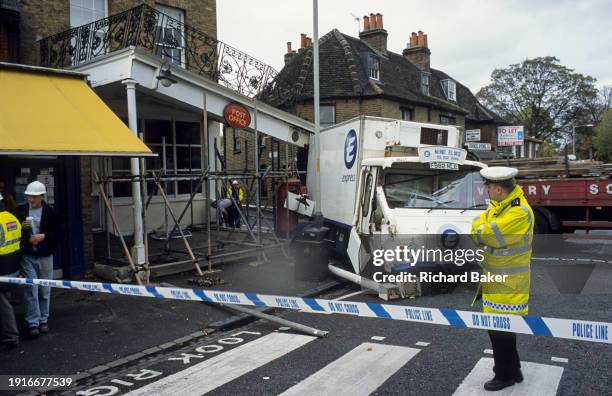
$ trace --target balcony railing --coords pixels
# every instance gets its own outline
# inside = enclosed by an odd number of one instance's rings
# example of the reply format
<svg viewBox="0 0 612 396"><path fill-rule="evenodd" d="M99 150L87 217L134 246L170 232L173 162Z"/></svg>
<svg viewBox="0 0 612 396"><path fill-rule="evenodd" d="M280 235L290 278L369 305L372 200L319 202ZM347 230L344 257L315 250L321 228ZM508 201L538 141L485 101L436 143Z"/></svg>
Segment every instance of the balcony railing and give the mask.
<svg viewBox="0 0 612 396"><path fill-rule="evenodd" d="M130 46L137 46L168 62L204 76L249 97L256 97L275 106L288 106L295 100L296 96L291 84L280 79L275 69L251 56L169 16L147 5L144 4L126 11L44 38L40 42L40 59L43 66L58 68L66 68L76 66Z"/></svg>

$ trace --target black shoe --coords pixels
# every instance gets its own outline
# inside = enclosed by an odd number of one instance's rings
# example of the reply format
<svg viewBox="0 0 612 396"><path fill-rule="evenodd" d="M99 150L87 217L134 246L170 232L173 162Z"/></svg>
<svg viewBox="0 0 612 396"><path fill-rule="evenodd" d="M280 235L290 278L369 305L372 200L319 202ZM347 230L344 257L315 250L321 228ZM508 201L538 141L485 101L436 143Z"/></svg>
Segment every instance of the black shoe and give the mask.
<svg viewBox="0 0 612 396"><path fill-rule="evenodd" d="M38 328L36 327L31 327L33 328L29 328L28 333L29 337L32 338L38 338L40 334L40 332Z"/></svg>
<svg viewBox="0 0 612 396"><path fill-rule="evenodd" d="M44 334L49 332L49 327L47 323L43 323L39 325L38 329L40 333L40 334Z"/></svg>
<svg viewBox="0 0 612 396"><path fill-rule="evenodd" d="M502 380L495 378L492 379L484 384L484 389L488 391L498 391L510 386L512 386L516 383L514 379L506 380Z"/></svg>
<svg viewBox="0 0 612 396"><path fill-rule="evenodd" d="M515 374L515 379L514 379L516 383L521 383L523 380L524 379L522 373L520 369L519 369L516 375Z"/></svg>

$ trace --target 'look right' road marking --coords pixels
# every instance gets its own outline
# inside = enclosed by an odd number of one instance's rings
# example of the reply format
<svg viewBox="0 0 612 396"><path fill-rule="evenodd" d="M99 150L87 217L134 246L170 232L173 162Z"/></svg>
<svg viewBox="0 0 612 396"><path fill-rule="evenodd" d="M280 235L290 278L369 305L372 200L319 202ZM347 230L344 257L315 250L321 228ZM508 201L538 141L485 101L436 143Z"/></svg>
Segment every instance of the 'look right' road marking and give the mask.
<svg viewBox="0 0 612 396"><path fill-rule="evenodd" d="M494 396L508 396L512 395L529 396L529 395L540 396L556 395L558 386L564 369L558 366L526 362L521 361L522 372L524 377L523 382L496 392ZM483 388L484 383L493 378L493 369L494 362L492 358L481 358L470 373L464 380L455 392L453 396L481 395L486 392Z"/></svg>
<svg viewBox="0 0 612 396"><path fill-rule="evenodd" d="M363 343L354 349L281 394L282 396L295 395L331 395L336 396L342 394L354 396L363 395L368 395L375 390L418 353L421 349L370 343Z"/></svg>
<svg viewBox="0 0 612 396"><path fill-rule="evenodd" d="M164 395L200 396L253 370L273 361L294 350L316 339L316 337L294 334L275 332L221 354L181 371L126 394L132 396Z"/></svg>

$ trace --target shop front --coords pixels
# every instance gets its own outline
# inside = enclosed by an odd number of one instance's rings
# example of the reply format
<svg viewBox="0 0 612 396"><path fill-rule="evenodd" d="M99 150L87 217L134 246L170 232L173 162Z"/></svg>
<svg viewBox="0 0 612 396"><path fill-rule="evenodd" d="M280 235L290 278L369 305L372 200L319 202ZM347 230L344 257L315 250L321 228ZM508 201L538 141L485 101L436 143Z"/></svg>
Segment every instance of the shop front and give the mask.
<svg viewBox="0 0 612 396"><path fill-rule="evenodd" d="M150 151L104 103L88 85L85 74L58 70L0 63L0 166L1 193L19 205L27 204L24 193L28 183L37 180L45 184L47 191L45 199L60 215L63 235L60 246L54 256L54 277L77 278L83 276L87 267L84 256L85 235L91 231L84 226L82 167L84 157L101 157L124 158L153 155Z"/></svg>

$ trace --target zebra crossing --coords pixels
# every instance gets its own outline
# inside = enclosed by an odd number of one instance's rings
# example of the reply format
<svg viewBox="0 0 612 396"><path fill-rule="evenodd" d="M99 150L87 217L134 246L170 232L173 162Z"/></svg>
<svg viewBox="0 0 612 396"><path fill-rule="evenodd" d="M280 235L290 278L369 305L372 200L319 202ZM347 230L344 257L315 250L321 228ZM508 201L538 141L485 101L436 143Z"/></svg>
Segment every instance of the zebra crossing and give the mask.
<svg viewBox="0 0 612 396"><path fill-rule="evenodd" d="M164 369L153 367L143 371L124 374L123 379L117 378L111 380L106 384L99 384L77 391L76 395L92 395L103 389L106 396L119 395L168 395L197 396L207 394L224 394L223 387L245 378L283 359L291 361L293 365L310 364L293 356L311 344L334 341L298 334L277 331L266 334L254 333L257 337L249 339L232 336L217 341L216 345L202 345L187 353L183 352L167 359L174 364L185 365L165 374ZM422 359L433 353L427 342L417 342L414 346L394 345L385 342L384 337L374 337L366 342L360 343L334 360L320 368L313 368L313 372L297 380L284 383L282 377L274 378L278 388L265 394L296 395L346 395L355 396L385 393L385 383L401 369L409 373L412 359L418 356ZM495 394L497 395L556 395L564 370L563 365L522 362L525 381ZM492 377L493 358L487 357L475 357L472 370L455 389L453 396L479 395L484 394L483 383ZM223 347L231 344L237 344L228 349ZM139 384L138 378L146 379Z"/></svg>

